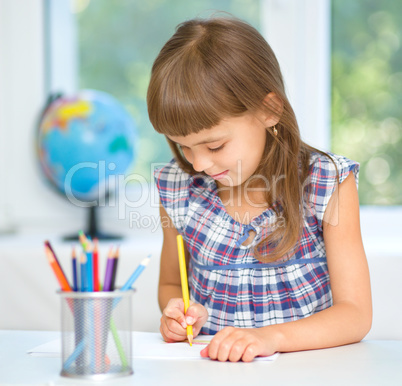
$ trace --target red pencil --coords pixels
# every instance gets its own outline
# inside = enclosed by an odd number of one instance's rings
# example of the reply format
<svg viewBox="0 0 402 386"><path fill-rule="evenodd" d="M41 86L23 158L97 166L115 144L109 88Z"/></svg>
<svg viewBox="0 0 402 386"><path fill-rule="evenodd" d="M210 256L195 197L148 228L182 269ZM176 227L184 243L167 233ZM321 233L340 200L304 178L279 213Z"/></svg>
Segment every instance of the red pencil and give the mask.
<svg viewBox="0 0 402 386"><path fill-rule="evenodd" d="M45 243L45 252L50 265L53 270L62 290L68 292L72 291L71 287L69 284L53 251L49 245Z"/></svg>
<svg viewBox="0 0 402 386"><path fill-rule="evenodd" d="M99 254L98 243L98 239L95 238L94 241L93 260L93 267L94 287L94 291L100 291L99 272Z"/></svg>

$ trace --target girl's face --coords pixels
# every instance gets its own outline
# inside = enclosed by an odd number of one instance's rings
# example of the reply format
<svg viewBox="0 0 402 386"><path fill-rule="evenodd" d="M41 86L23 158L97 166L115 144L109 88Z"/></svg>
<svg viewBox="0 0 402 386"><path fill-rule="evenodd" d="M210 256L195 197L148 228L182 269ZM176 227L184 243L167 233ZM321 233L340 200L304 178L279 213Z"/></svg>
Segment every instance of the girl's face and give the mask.
<svg viewBox="0 0 402 386"><path fill-rule="evenodd" d="M258 167L264 151L266 140L266 124L250 113L246 113L241 116L222 120L219 124L210 129L205 129L199 132L184 136L168 136L171 140L175 142L180 146L187 161L191 163L195 171L199 172L203 172L215 179L218 185L230 187L239 186L248 180L254 173Z"/></svg>

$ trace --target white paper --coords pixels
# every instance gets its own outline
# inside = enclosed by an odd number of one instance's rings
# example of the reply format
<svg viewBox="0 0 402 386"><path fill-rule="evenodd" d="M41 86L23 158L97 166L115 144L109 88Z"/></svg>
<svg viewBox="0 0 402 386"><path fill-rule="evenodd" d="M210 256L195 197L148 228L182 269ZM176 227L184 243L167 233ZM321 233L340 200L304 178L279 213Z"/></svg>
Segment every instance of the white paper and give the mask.
<svg viewBox="0 0 402 386"><path fill-rule="evenodd" d="M194 339L192 347L188 342L165 343L159 333L141 332L133 332L133 358L176 360L206 360L209 358L202 358L200 354L201 350L206 347L214 336L200 336ZM61 357L61 340L57 339L47 343L43 344L32 349L27 352L30 355L44 357ZM273 361L280 355L277 353L268 357L258 357L254 359L257 361Z"/></svg>
<svg viewBox="0 0 402 386"><path fill-rule="evenodd" d="M37 357L61 357L61 342L60 338L55 340L51 341L33 348L33 349L27 351L27 354Z"/></svg>

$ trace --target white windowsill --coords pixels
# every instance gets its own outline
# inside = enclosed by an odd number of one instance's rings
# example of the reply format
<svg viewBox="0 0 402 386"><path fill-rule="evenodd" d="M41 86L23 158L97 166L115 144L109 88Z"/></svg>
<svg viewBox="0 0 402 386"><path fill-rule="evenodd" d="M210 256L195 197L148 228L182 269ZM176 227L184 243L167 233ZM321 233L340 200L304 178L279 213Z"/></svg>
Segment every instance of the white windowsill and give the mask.
<svg viewBox="0 0 402 386"><path fill-rule="evenodd" d="M386 207L362 206L360 211L362 236L365 249L367 256L371 258L399 257L402 258L402 243L401 232L402 206ZM159 212L157 207L149 208L141 207L140 210L127 208L127 214L135 210L137 214L142 220L134 222L129 220L131 216L127 215L125 220L117 220L115 216L116 212L110 208L101 208L99 213L101 229L106 232L122 234L128 239L137 239L146 240L149 242L160 242L162 233L160 226L149 223L148 218L157 221ZM47 238L57 238L77 231L80 226L83 227L84 221L81 226L77 221L65 221L62 225L59 221L57 226L50 226L46 224L30 224L20 228L18 232L9 234L0 234L0 242L16 242L19 237L28 238L44 237Z"/></svg>
<svg viewBox="0 0 402 386"><path fill-rule="evenodd" d="M361 225L363 241L367 256L386 257L391 257L396 256L402 258L402 243L401 232L402 228L401 224L402 214L402 206L381 207L373 206L362 206L360 211L361 215Z"/></svg>

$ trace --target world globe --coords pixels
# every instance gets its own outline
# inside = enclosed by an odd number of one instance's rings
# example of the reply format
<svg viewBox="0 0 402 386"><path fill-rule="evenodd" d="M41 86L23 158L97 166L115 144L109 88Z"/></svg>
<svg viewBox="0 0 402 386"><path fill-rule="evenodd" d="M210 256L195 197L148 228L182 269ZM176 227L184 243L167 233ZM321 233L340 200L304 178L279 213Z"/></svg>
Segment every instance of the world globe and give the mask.
<svg viewBox="0 0 402 386"><path fill-rule="evenodd" d="M109 194L112 180L115 184L119 176L124 176L135 160L136 127L132 117L117 99L104 92L93 90L84 90L71 97L59 96L50 101L44 110L38 127L37 146L40 168L48 182L75 205L85 207L94 207Z"/></svg>

